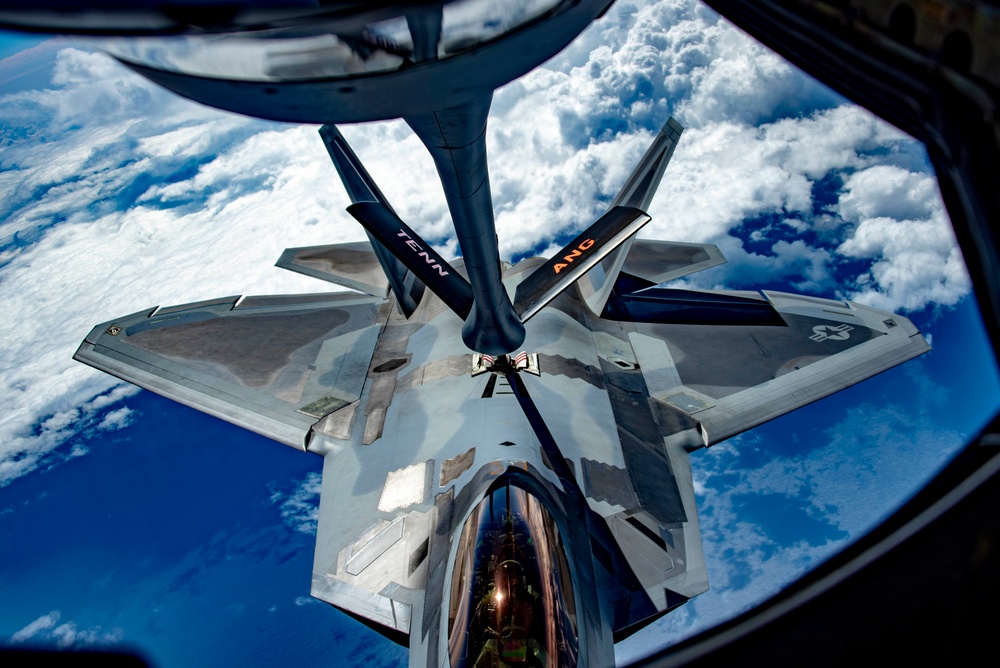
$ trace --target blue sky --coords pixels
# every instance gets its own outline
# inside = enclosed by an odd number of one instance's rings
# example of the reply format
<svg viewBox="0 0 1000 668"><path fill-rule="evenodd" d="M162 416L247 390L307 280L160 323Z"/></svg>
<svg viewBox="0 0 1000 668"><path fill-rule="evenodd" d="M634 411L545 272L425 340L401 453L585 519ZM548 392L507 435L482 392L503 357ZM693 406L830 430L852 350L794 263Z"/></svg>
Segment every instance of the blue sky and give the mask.
<svg viewBox="0 0 1000 668"><path fill-rule="evenodd" d="M4 33L0 35L0 58L5 58L18 52L36 45L45 40L44 37L38 37L13 33Z"/></svg>
<svg viewBox="0 0 1000 668"><path fill-rule="evenodd" d="M363 239L314 128L268 123L205 109L157 89L100 54L64 43L1 40L0 99L0 302L7 317L0 325L0 477L0 638L12 643L79 646L112 644L138 648L158 666L227 663L316 664L336 659L359 665L405 663L406 653L344 615L309 598L318 460L118 382L69 359L93 324L144 308L226 295L324 291L325 285L272 267L283 248ZM617 647L619 661L627 661L744 610L826 557L898 506L997 410L998 384L968 283L922 147L791 68L692 1L666 0L656 3L622 2L547 65L497 92L487 141L501 249L506 258L553 250L595 219L667 116L675 115L687 128L655 201L644 237L717 243L730 263L688 278L693 287L785 290L859 301L908 315L933 341L931 354L692 457L712 590ZM346 135L403 218L447 255L458 251L430 159L401 122L346 127Z"/></svg>

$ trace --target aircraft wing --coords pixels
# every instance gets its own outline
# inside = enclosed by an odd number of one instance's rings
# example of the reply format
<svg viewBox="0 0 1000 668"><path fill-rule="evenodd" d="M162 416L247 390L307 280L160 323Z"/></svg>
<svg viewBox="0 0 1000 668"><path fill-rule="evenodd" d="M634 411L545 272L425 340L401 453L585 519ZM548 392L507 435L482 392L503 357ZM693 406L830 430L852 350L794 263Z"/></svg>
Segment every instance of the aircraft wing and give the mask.
<svg viewBox="0 0 1000 668"><path fill-rule="evenodd" d="M785 324L723 326L708 324L675 324L633 322L629 337L638 365L642 368L650 395L668 412L697 423L704 445L712 445L874 375L930 350L930 346L908 319L848 301L830 300L777 292L749 293L710 291L706 294L726 299L759 300L770 305Z"/></svg>
<svg viewBox="0 0 1000 668"><path fill-rule="evenodd" d="M313 593L353 614L380 623L388 634L408 632L411 599L402 592L384 591L387 581L406 583L421 588L428 568L419 569L426 555L430 516L418 507L429 487L433 466L411 452L422 436L407 416L390 415L391 438L382 439L388 405L403 402L396 394L395 378L409 355L397 349L398 327L410 332L414 326L385 299L354 293L335 293L238 298L234 296L164 308L151 308L103 323L90 331L73 358L161 395L293 447L325 456L317 560L324 570ZM279 264L335 282L383 289L372 280L378 265L371 249L357 243L287 250ZM429 380L438 372L446 383L458 369L468 375L469 354L426 372ZM399 440L399 451L385 457L386 445L371 445ZM447 310L442 318L460 328L461 321ZM391 313L390 335L380 339ZM405 549L397 567L391 558Z"/></svg>
<svg viewBox="0 0 1000 668"><path fill-rule="evenodd" d="M377 338L379 310L383 300L353 293L341 293L241 298L231 297L165 308L148 309L98 325L88 335L73 358L149 390L301 450L307 449L311 427L326 415L359 399Z"/></svg>

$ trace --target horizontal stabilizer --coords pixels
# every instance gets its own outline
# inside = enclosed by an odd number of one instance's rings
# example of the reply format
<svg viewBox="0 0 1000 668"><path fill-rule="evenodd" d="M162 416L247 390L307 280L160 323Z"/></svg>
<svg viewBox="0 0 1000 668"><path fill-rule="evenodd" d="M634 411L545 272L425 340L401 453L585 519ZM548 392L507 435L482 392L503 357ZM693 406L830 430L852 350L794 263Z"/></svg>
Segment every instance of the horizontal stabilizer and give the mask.
<svg viewBox="0 0 1000 668"><path fill-rule="evenodd" d="M323 417L360 399L381 326L378 322L380 299L348 293L227 298L139 312L94 327L73 358L158 394L301 450L306 449L312 426Z"/></svg>
<svg viewBox="0 0 1000 668"><path fill-rule="evenodd" d="M622 206L647 211L683 130L683 126L671 116L612 202L611 207ZM631 238L600 260L600 270L588 272L578 283L583 297L591 311L596 314L602 313L616 280L631 249L634 239Z"/></svg>
<svg viewBox="0 0 1000 668"><path fill-rule="evenodd" d="M726 263L726 259L715 244L704 244L636 239L628 253L621 272L641 278L654 285L672 281L697 272Z"/></svg>
<svg viewBox="0 0 1000 668"><path fill-rule="evenodd" d="M285 249L275 266L385 299L389 286L384 272L370 244L366 242L354 242L348 243Z"/></svg>
<svg viewBox="0 0 1000 668"><path fill-rule="evenodd" d="M645 212L635 208L618 206L611 209L590 227L536 270L518 286L515 298L514 309L521 321L525 322L610 253L635 234L650 218Z"/></svg>
<svg viewBox="0 0 1000 668"><path fill-rule="evenodd" d="M320 128L319 133L352 203L365 202L379 202L392 212L391 206L335 125L327 124ZM408 318L416 309L423 294L424 286L418 279L407 270L406 266L369 233L369 240L376 257L381 266L403 314Z"/></svg>
<svg viewBox="0 0 1000 668"><path fill-rule="evenodd" d="M360 202L351 205L348 210L365 228L372 235L463 320L468 316L473 304L473 293L468 281L438 255L386 205L380 202Z"/></svg>

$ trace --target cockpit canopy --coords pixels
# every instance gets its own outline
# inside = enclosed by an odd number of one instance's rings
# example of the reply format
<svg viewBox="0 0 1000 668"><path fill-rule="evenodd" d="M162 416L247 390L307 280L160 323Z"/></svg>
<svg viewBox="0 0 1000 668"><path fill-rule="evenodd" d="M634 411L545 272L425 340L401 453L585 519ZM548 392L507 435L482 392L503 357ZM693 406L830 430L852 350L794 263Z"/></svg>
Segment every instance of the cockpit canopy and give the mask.
<svg viewBox="0 0 1000 668"><path fill-rule="evenodd" d="M536 497L508 481L493 488L470 515L460 536L450 595L449 622L449 653L452 667L471 666L543 666L576 665L578 657L578 645L575 600L566 554L553 517Z"/></svg>

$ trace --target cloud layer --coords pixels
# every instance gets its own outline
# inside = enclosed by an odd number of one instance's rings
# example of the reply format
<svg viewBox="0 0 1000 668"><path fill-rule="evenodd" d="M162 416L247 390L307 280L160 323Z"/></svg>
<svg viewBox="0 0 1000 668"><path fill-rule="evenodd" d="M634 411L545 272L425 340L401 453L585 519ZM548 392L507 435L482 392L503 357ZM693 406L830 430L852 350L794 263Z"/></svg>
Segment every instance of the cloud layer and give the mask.
<svg viewBox="0 0 1000 668"><path fill-rule="evenodd" d="M288 527L296 531L308 534L315 535L317 530L319 501L322 481L322 475L318 472L311 472L290 492L286 494L278 490L272 492L271 502L279 505L282 518Z"/></svg>
<svg viewBox="0 0 1000 668"><path fill-rule="evenodd" d="M108 646L117 644L123 639L122 629L105 630L100 627L81 629L73 621L60 623L61 615L60 611L52 611L36 619L12 635L10 640L12 644L44 645L53 645L62 649L95 646Z"/></svg>

